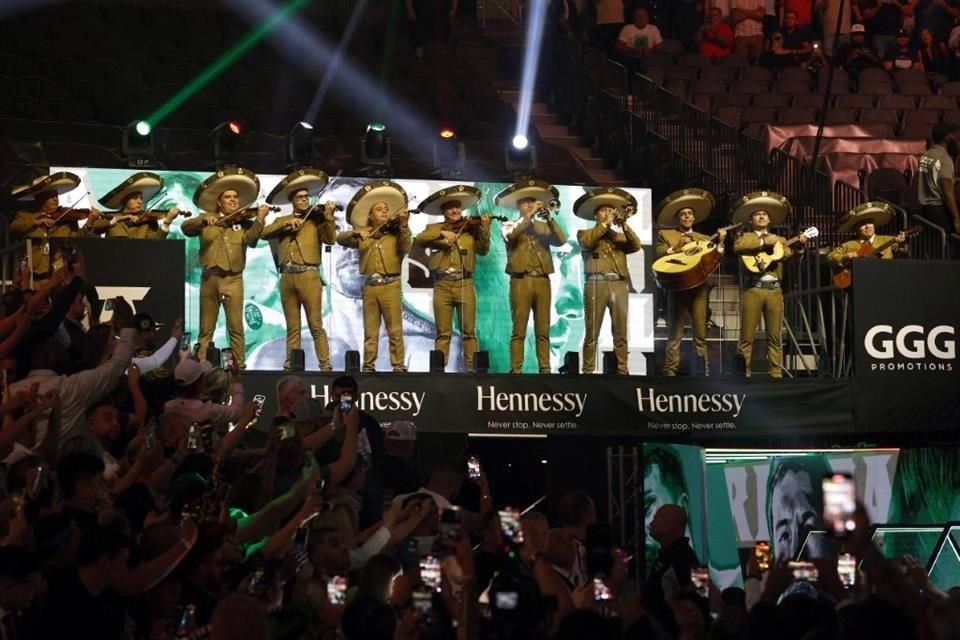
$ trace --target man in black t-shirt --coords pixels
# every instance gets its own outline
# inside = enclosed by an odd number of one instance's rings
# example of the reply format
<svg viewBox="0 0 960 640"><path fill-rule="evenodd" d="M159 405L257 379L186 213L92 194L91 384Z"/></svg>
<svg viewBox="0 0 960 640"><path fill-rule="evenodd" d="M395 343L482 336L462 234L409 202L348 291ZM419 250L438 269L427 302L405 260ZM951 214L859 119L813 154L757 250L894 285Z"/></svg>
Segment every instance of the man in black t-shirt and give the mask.
<svg viewBox="0 0 960 640"><path fill-rule="evenodd" d="M874 50L880 52L884 52L894 44L896 35L902 27L902 15L898 5L891 0L852 0L853 18L855 22L863 24L871 36Z"/></svg>
<svg viewBox="0 0 960 640"><path fill-rule="evenodd" d="M675 596L690 589L692 582L692 572L700 563L685 534L687 526L687 515L684 509L678 505L666 504L658 509L650 525L649 534L655 538L661 546L656 560L649 571L644 592L644 601L651 614L667 628L672 628L674 623L670 612L669 603Z"/></svg>
<svg viewBox="0 0 960 640"><path fill-rule="evenodd" d="M845 69L850 77L856 79L862 70L873 67L879 67L882 63L877 55L866 41L866 30L863 24L855 24L851 26L850 42L842 44L838 50L837 57L838 64Z"/></svg>
<svg viewBox="0 0 960 640"><path fill-rule="evenodd" d="M798 66L808 58L813 51L811 43L813 38L809 31L805 28L798 26L798 17L795 11L787 11L784 15L782 28L773 35L768 59L771 67L782 68L792 66Z"/></svg>
<svg viewBox="0 0 960 640"><path fill-rule="evenodd" d="M883 62L883 67L888 71L894 72L899 70L915 68L922 70L922 65L917 48L910 43L910 34L905 30L900 30L897 34L895 45L886 51Z"/></svg>

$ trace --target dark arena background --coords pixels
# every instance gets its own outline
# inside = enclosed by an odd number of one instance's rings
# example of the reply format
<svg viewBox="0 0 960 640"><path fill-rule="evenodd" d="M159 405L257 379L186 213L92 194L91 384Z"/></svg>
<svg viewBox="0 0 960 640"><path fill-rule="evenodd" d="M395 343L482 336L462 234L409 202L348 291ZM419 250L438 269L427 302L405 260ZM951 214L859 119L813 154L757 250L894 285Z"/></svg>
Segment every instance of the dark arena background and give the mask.
<svg viewBox="0 0 960 640"><path fill-rule="evenodd" d="M905 2L717 0L524 0L3 0L0 8L0 197L3 391L0 604L1 639L50 637L90 623L89 638L119 638L112 607L136 629L132 638L231 637L224 616L246 610L254 637L452 637L456 625L475 638L552 637L582 609L627 635L639 591L652 603L647 614L673 638L684 615L666 605L696 594L696 567L708 568L716 630L744 588L750 609L770 582L754 556L767 541L772 564L811 560L821 572L819 583L798 570L785 595L890 605L903 625L916 624L936 606L960 607L946 592L960 584L960 360L960 221L952 171L960 149L960 4L955 0ZM180 374L196 364L204 284L243 274L237 318L245 343L242 396L193 396ZM461 244L459 275L437 268L438 245L418 241L445 220L436 203L455 190L464 195L464 215L493 219L453 229L486 229L490 242L466 277ZM282 239L223 240L252 227L265 202L265 226L289 217L327 222L346 242L319 241L319 264L290 264ZM300 349L289 353L282 280L305 272L320 276L316 296L333 370L322 370L302 307ZM368 271L367 231L379 229L361 196L375 188L402 194L409 220L392 208L384 237L409 230L412 241L397 270ZM434 293L448 276L476 294L477 360L468 360L458 311L445 363L438 346ZM696 556L673 595L660 589L665 553L650 527L662 505L682 506L681 533ZM375 573L389 573L404 568L389 602L418 611L415 622L384 612L397 636L357 630ZM364 308L382 276L397 283L404 352L397 363L386 325L365 343ZM135 356L147 357L182 320L183 345L147 375L107 369L134 314L140 331ZM150 238L112 237L126 181L148 184L141 212L155 212ZM358 447L344 445L339 407L344 374L357 380ZM514 509L544 513L551 532L533 551L509 526ZM524 286L545 285L547 331L514 319ZM848 531L828 532L832 493L825 476L851 487ZM215 377L229 358L230 332L221 308L206 356ZM441 506L440 516L391 509L391 498L421 488ZM49 581L51 599L8 597L3 587L39 572ZM887 567L923 596L922 604L887 593L875 581ZM237 185L244 220L217 227L219 197ZM90 566L111 577L85 610L65 595L80 583L93 595ZM510 568L518 558L538 566L535 605ZM680 288L662 260L695 261L696 285ZM306 173L311 214L296 211L285 184ZM235 272L209 262L219 246L246 257ZM590 317L598 317L595 372L584 371ZM329 532L339 533L349 567L326 557ZM535 266L516 267L527 240L542 251ZM224 570L215 586L197 576L207 561ZM835 590L834 558L857 580ZM744 316L756 317L753 346L744 353ZM262 413L240 419L239 407L262 395ZM529 227L514 191L536 199ZM756 256L796 253L758 272ZM76 535L83 559L56 551ZM374 343L376 372L360 371L365 352ZM116 568L116 547L130 548L132 561ZM60 411L60 440L44 438ZM510 362L523 326L523 359ZM769 304L762 322L753 308L759 296ZM483 479L463 477L476 457ZM616 290L607 309L595 292ZM614 582L615 606L601 596Z"/></svg>

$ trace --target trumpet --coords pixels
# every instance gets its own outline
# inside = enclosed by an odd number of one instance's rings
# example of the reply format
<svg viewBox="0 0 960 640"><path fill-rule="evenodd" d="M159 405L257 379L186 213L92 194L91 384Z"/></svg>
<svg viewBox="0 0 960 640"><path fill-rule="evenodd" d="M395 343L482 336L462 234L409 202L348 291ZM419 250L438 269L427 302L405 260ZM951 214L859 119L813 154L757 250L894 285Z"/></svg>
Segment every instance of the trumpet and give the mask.
<svg viewBox="0 0 960 640"><path fill-rule="evenodd" d="M533 215L543 217L546 221L552 216L558 213L561 207L560 201L556 199L551 199L546 205L541 202L537 201L537 209Z"/></svg>
<svg viewBox="0 0 960 640"><path fill-rule="evenodd" d="M622 226L625 224L627 218L631 216L635 213L636 208L631 205L625 205L627 206L616 207L614 212L613 223Z"/></svg>

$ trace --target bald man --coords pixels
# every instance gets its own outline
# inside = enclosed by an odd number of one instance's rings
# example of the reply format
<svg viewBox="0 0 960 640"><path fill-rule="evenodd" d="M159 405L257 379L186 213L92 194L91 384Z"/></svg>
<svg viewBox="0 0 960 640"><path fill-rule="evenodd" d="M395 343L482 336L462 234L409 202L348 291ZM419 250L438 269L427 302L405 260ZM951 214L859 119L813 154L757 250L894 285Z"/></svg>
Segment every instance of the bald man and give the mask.
<svg viewBox="0 0 960 640"><path fill-rule="evenodd" d="M647 582L644 592L645 602L652 614L663 624L671 624L672 620L668 603L678 592L691 589L691 575L693 570L701 565L685 534L687 525L687 512L676 504L665 504L657 510L650 524L649 534L655 538L660 545L660 550L653 566L649 568Z"/></svg>

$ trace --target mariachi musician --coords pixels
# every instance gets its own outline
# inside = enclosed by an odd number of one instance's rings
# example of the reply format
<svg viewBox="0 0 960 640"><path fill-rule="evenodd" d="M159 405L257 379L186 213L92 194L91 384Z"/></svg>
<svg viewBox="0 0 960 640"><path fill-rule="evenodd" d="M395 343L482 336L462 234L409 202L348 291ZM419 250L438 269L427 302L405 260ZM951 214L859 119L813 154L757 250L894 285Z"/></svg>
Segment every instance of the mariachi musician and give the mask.
<svg viewBox="0 0 960 640"><path fill-rule="evenodd" d="M224 309L229 340L235 362L240 369L245 368L244 303L243 271L246 263L246 248L255 247L264 227L264 220L270 208L266 205L248 209L257 197L260 189L259 179L252 171L238 167L222 169L199 185L193 199L201 214L181 224L181 230L187 237L200 237L199 259L203 269L200 290L200 324L198 358L204 361L216 327L221 304Z"/></svg>
<svg viewBox="0 0 960 640"><path fill-rule="evenodd" d="M390 361L394 372L406 371L403 334L401 268L403 259L411 247L411 233L408 225L407 194L399 184L386 180L380 180L363 186L350 201L345 214L355 229L338 234L337 243L341 246L358 249L360 254L360 271L363 276L364 355L363 372L375 372L381 322L385 323L389 341Z"/></svg>
<svg viewBox="0 0 960 640"><path fill-rule="evenodd" d="M769 231L769 227L783 225L791 210L791 205L786 198L776 193L763 191L751 193L743 197L734 212L733 221L750 225L752 229L739 235L734 244L734 250L741 259L741 330L738 353L746 377L752 377L751 360L755 333L762 315L767 338L767 355L769 376L773 379L782 379L782 326L784 314L784 303L782 290L783 262L795 254L790 245L797 240L803 245L809 236L801 234L791 241ZM751 268L751 264L767 262L761 257L770 255L780 256L761 268Z"/></svg>
<svg viewBox="0 0 960 640"><path fill-rule="evenodd" d="M658 259L677 254L683 255L685 248L692 243L706 243L707 250L715 253L714 259L719 263L719 256L723 254L726 229L720 229L714 239L695 231L693 227L708 218L715 204L713 195L703 189L685 189L672 193L658 205L656 213L659 229L656 247L656 255ZM663 374L667 376L676 376L680 366L680 348L686 321L689 315L697 366L694 371L709 375L707 343L708 288L704 280L692 287L681 285L677 288L671 288L669 279L664 278L660 280L667 292L667 316L668 338L665 354Z"/></svg>
<svg viewBox="0 0 960 640"><path fill-rule="evenodd" d="M88 225L94 224L101 214L97 209L81 210L73 207L65 208L60 205L59 198L80 186L80 177L70 172L59 172L36 179L29 185L12 189L12 198L32 203L28 210L19 211L11 222L10 231L15 237L31 240L31 252L26 257L34 283L45 281L58 269L65 265L60 249L50 240L84 236L79 223L85 220Z"/></svg>
<svg viewBox="0 0 960 640"><path fill-rule="evenodd" d="M428 215L443 216L443 222L428 224L423 232L417 236L415 243L429 250L428 264L434 283L433 304L436 327L435 349L443 352L444 364L448 362L454 310L459 316L465 363L468 371L474 371L474 356L478 349L476 330L476 291L473 279L477 255L487 255L490 247L490 216L464 217L462 211L472 208L481 200L481 190L473 186L458 185L435 192L422 202L418 210Z"/></svg>
<svg viewBox="0 0 960 640"><path fill-rule="evenodd" d="M106 209L117 210L113 213L108 212L91 225L91 231L95 234L105 233L106 238L153 239L165 239L170 231L170 225L178 215L191 216L189 212L182 212L175 206L165 211L144 211L144 205L163 189L164 182L162 177L153 172L140 172L131 176L104 196L99 201Z"/></svg>
<svg viewBox="0 0 960 640"><path fill-rule="evenodd" d="M573 209L576 216L596 222L592 228L578 231L577 239L581 249L586 279L583 292L585 328L582 369L584 373L594 373L596 365L597 341L605 312L609 311L618 374L628 375L628 347L627 340L630 276L625 255L640 251L641 241L625 220L636 212L637 202L633 196L621 189L607 187L588 191L575 202Z"/></svg>
<svg viewBox="0 0 960 640"><path fill-rule="evenodd" d="M893 215L893 209L889 204L882 202L866 202L849 211L840 222L837 232L845 234L855 229L856 237L834 248L827 256L827 261L835 268L834 282L842 289L850 285L850 265L853 260L869 256L874 256L881 259L894 259L896 253L904 253L907 233L902 231L895 236L876 235L876 229L889 223Z"/></svg>
<svg viewBox="0 0 960 640"><path fill-rule="evenodd" d="M301 347L301 306L305 312L320 370L332 371L328 342L322 321L324 280L320 272L323 244L333 244L336 239L336 225L333 217L338 205L333 202L311 204L311 197L318 195L329 183L325 173L319 169L304 167L285 177L266 198L268 204L293 204L292 214L279 217L264 229L262 239L275 241L275 255L280 275L280 295L287 329L285 370L290 368L290 352Z"/></svg>
<svg viewBox="0 0 960 640"><path fill-rule="evenodd" d="M541 374L550 373L550 354L549 333L552 297L550 275L555 271L549 246L563 246L568 238L554 216L559 210L558 190L553 186L540 180L531 179L510 186L495 197L495 204L500 207L516 207L520 216L519 221L504 223L503 230L508 254L506 271L510 276L510 302L512 318L512 332L510 342L510 373L521 373L524 357L524 349L529 315L533 312L538 369Z"/></svg>

